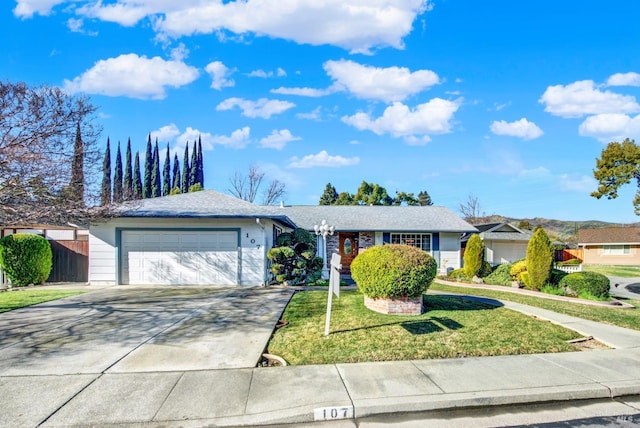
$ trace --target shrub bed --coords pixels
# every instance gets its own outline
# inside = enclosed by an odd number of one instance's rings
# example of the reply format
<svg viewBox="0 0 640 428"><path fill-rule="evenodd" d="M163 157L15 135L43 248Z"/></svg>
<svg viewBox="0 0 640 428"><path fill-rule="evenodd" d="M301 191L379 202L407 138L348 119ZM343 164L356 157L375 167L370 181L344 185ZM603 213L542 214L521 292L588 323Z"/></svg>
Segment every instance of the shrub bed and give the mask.
<svg viewBox="0 0 640 428"><path fill-rule="evenodd" d="M513 280L510 271L512 264L502 264L497 266L493 272L484 278L484 283L492 285L497 285L510 286Z"/></svg>

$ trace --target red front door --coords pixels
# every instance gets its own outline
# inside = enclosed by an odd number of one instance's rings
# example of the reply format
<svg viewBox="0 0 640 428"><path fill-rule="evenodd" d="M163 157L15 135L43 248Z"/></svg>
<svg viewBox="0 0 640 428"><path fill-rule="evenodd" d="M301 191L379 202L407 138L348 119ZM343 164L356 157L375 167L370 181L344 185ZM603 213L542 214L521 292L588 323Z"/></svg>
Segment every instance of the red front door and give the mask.
<svg viewBox="0 0 640 428"><path fill-rule="evenodd" d="M339 232L339 252L341 257L342 271L343 274L350 274L350 265L352 261L358 253L358 244L357 240L358 234L356 233L351 233Z"/></svg>

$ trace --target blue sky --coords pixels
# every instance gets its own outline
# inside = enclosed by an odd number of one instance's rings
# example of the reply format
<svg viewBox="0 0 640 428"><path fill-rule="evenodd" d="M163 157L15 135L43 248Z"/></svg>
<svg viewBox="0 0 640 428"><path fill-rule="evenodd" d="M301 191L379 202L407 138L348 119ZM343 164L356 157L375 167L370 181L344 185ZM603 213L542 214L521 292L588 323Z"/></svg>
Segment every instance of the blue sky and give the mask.
<svg viewBox="0 0 640 428"><path fill-rule="evenodd" d="M428 191L436 205L445 205L458 214L460 204L475 196L485 213L522 218L542 217L576 221L593 219L622 223L637 221L631 202L636 189L633 183L626 186L617 200L597 200L588 195L597 187L591 173L606 142L640 137L640 36L631 19L640 15L640 3L622 0L567 2L560 1L362 0L181 0L17 0L5 3L0 15L4 43L0 56L0 79L59 86L70 92L86 94L99 109L104 144L130 141L142 155L148 134L180 153L201 134L204 149L205 187L227 193L231 176L254 165L287 185L285 204L316 204L328 181L340 191L355 192L362 180L382 184L389 193Z"/></svg>

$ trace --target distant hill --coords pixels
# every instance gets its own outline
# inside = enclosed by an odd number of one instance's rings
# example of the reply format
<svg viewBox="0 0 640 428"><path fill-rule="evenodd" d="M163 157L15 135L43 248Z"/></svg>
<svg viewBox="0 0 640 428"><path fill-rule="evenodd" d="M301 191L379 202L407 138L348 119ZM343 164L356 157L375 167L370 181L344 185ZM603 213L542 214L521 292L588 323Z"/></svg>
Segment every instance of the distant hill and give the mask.
<svg viewBox="0 0 640 428"><path fill-rule="evenodd" d="M543 227L550 237L556 240L570 244L576 244L577 234L578 230L584 228L598 228L614 226L640 226L640 222L628 224L613 223L595 220L583 221L569 221L549 219L536 217L534 218L525 218L521 219L492 215L493 216L484 217L477 223L498 222L508 222L518 227L529 223L531 230L538 226Z"/></svg>

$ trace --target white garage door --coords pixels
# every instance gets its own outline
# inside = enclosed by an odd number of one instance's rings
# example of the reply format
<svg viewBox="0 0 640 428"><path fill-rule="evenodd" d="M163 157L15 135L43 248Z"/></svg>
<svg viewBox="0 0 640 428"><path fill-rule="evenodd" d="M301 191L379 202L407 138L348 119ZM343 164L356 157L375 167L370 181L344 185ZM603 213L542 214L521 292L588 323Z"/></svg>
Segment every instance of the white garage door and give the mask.
<svg viewBox="0 0 640 428"><path fill-rule="evenodd" d="M234 231L161 231L122 231L121 240L121 283L126 284L148 284L171 285L189 284L202 285L238 285L238 234Z"/></svg>

